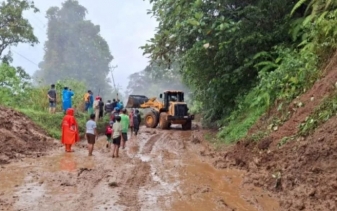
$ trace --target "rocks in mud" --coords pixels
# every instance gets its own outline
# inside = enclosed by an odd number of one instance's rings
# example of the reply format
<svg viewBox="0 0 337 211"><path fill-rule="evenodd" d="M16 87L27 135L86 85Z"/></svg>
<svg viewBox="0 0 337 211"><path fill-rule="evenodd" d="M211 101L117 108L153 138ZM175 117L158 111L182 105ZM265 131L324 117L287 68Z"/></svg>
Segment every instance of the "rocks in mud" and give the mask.
<svg viewBox="0 0 337 211"><path fill-rule="evenodd" d="M76 185L69 183L71 182L64 182L60 184L62 185L60 186L74 186Z"/></svg>
<svg viewBox="0 0 337 211"><path fill-rule="evenodd" d="M268 138L261 140L258 144L257 146L259 150L267 150L272 142L272 140Z"/></svg>
<svg viewBox="0 0 337 211"><path fill-rule="evenodd" d="M308 196L312 197L315 196L316 192L316 189L312 188L308 191Z"/></svg>
<svg viewBox="0 0 337 211"><path fill-rule="evenodd" d="M191 143L192 142L194 144L200 144L201 142L201 140L197 137L193 136L192 139Z"/></svg>
<svg viewBox="0 0 337 211"><path fill-rule="evenodd" d="M113 187L118 187L118 186L117 182L111 182L108 184L109 186L115 188Z"/></svg>

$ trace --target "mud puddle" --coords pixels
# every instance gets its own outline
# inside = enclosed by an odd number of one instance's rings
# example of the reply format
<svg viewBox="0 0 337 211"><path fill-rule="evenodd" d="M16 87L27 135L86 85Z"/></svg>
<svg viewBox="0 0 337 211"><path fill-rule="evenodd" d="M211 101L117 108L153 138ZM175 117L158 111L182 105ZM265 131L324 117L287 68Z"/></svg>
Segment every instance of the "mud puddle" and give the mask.
<svg viewBox="0 0 337 211"><path fill-rule="evenodd" d="M0 167L0 210L112 210L125 210L129 211L148 210L232 210L267 211L278 210L278 203L260 190L241 188L243 172L228 170L216 170L206 160L202 160L198 154L203 148L203 144L193 144L190 139L193 132L175 130L167 131L143 129L141 134L137 137L132 137L127 143L127 148L120 151L120 158L116 159L111 158L109 150L105 146L106 142L103 136L95 146L94 157L88 157L84 142L76 144L74 153L65 153L61 147L49 152L48 156L31 159L25 159L21 162L13 163Z"/></svg>

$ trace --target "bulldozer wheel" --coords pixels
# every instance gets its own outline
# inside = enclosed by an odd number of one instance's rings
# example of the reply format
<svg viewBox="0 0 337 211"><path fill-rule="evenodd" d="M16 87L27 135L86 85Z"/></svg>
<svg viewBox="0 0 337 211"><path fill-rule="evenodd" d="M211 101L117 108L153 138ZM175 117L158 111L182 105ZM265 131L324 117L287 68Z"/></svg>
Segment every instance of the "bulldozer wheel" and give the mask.
<svg viewBox="0 0 337 211"><path fill-rule="evenodd" d="M192 122L193 121L189 120L187 121L183 124L182 125L182 129L185 130L191 130L192 128Z"/></svg>
<svg viewBox="0 0 337 211"><path fill-rule="evenodd" d="M146 114L145 117L145 123L146 127L151 128L155 128L158 124L158 120L156 116L153 112L150 112Z"/></svg>
<svg viewBox="0 0 337 211"><path fill-rule="evenodd" d="M162 112L161 114L160 112L160 120L159 124L161 129L169 129L170 125L170 124L167 120L167 114L166 112Z"/></svg>

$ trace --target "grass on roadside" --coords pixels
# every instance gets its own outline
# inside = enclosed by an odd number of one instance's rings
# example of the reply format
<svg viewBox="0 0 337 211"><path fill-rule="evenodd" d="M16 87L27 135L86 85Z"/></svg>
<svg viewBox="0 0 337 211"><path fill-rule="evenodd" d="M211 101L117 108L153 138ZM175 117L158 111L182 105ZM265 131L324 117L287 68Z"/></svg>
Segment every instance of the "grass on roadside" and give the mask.
<svg viewBox="0 0 337 211"><path fill-rule="evenodd" d="M35 123L47 132L48 135L56 139L60 139L61 137L61 123L64 116L64 114L62 113L57 113L53 115L49 114L48 112L42 111L38 111L30 109L18 109L18 110L26 115ZM87 113L79 112L78 111L75 115L79 128L80 134L84 134L85 130L85 124L89 117ZM97 128L99 133L103 133L105 128L105 125L109 123L109 119L106 115L103 120L104 121L99 121Z"/></svg>

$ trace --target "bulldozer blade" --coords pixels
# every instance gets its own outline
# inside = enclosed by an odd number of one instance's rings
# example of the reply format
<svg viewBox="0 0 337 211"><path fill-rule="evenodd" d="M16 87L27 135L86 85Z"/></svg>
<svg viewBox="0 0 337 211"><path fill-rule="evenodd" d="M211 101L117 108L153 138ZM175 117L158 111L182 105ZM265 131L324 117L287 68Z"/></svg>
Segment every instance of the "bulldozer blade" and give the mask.
<svg viewBox="0 0 337 211"><path fill-rule="evenodd" d="M149 100L146 96L140 95L129 95L128 102L127 100L126 108L140 108L140 105L148 101Z"/></svg>

